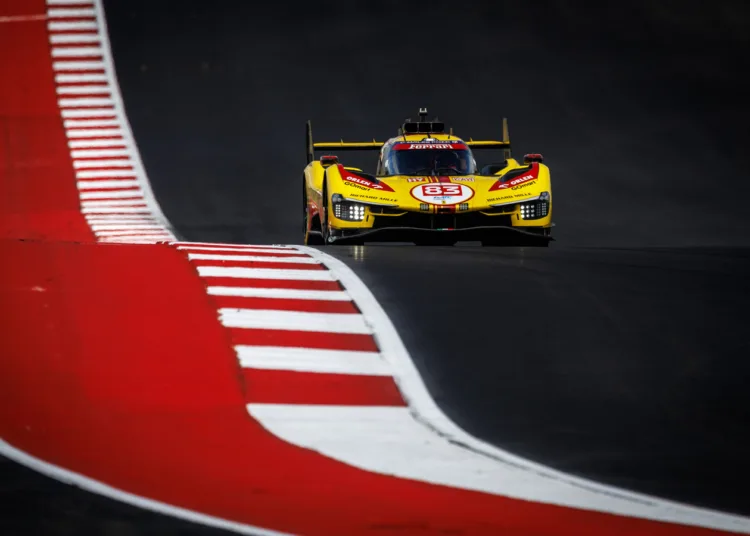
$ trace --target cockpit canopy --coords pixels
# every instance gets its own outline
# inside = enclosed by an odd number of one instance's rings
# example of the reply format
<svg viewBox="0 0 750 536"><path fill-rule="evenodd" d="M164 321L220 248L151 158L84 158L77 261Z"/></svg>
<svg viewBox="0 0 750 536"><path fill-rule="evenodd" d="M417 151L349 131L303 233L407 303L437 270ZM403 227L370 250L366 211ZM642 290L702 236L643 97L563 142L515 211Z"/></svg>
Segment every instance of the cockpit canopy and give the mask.
<svg viewBox="0 0 750 536"><path fill-rule="evenodd" d="M399 175L418 176L433 175L437 176L464 175L476 173L476 163L469 148L462 142L435 140L425 140L418 142L402 141L395 143L385 155L381 171L383 175Z"/></svg>

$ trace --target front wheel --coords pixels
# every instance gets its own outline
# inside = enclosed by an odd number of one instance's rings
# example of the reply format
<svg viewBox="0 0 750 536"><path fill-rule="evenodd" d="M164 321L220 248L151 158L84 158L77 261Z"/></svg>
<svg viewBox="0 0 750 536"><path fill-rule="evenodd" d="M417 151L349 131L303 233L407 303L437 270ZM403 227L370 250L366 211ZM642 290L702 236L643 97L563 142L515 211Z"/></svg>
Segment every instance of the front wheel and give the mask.
<svg viewBox="0 0 750 536"><path fill-rule="evenodd" d="M312 228L312 224L310 216L309 203L306 187L303 181L303 194L302 198L303 202L303 220L304 230L303 245L320 245L324 243L320 235Z"/></svg>

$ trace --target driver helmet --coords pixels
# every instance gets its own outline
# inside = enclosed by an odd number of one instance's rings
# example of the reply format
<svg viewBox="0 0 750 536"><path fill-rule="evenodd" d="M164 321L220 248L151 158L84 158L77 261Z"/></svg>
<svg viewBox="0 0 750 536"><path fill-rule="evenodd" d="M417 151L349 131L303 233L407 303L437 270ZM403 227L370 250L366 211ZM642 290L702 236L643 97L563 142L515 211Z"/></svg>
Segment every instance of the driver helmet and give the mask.
<svg viewBox="0 0 750 536"><path fill-rule="evenodd" d="M435 169L444 168L448 168L456 170L460 170L460 159L456 153L452 151L444 151L437 155L436 154L435 163Z"/></svg>

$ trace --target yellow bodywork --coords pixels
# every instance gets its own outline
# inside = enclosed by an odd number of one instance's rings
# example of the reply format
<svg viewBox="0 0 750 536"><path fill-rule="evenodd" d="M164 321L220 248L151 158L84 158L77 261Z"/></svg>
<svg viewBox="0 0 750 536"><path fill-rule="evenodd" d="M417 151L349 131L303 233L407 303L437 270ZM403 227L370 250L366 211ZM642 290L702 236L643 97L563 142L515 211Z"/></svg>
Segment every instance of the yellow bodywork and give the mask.
<svg viewBox="0 0 750 536"><path fill-rule="evenodd" d="M479 212L488 217L510 216L510 225L520 230L526 228L547 229L552 227L552 194L549 168L540 162L534 163L535 178L531 180L522 173L518 175L518 169L529 169L529 165L520 163L512 158L507 158L507 166L493 175L476 174L446 177L424 176L378 176L374 182L382 188L378 188L355 179L361 170L332 162L323 163L319 160L313 160L304 168L304 189L306 204L310 215L327 224L330 229L371 229L376 218L395 217L410 212L425 214L437 214L448 210L456 214ZM331 198L335 194L339 194L347 200L365 204L364 218L360 221L348 221L337 218L333 212ZM549 200L547 216L537 219L523 219L519 204L537 199L544 191ZM501 143L464 140L448 134L416 134L399 136L399 141L420 141L427 137L440 141L461 142L470 147L477 147L484 143ZM428 204L418 198L421 192L442 192L460 192L461 203L447 203L431 200ZM316 149L336 153L336 147L345 147L345 143L314 144ZM500 188L503 176L510 174L521 177L522 181L514 186L514 178ZM374 149L384 144L375 141L357 145L371 145ZM326 214L320 218L324 206L328 206ZM423 190L422 185L433 185Z"/></svg>

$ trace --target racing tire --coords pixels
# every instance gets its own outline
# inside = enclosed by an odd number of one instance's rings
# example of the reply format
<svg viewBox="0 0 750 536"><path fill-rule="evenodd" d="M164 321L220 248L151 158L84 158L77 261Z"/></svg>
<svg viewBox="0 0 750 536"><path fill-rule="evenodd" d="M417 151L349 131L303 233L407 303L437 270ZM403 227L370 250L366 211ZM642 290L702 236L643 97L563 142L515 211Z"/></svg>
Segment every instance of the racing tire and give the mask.
<svg viewBox="0 0 750 536"><path fill-rule="evenodd" d="M328 246L332 246L339 245L334 241L329 243L328 215L328 205L329 201L328 198L327 179L323 186L322 199L323 205L320 212L320 222L321 230L322 244Z"/></svg>
<svg viewBox="0 0 750 536"><path fill-rule="evenodd" d="M310 217L309 212L309 207L306 188L306 185L303 178L303 193L302 197L303 203L303 223L304 227L303 244L306 245L321 245L324 243L321 235L310 233L313 224L309 220Z"/></svg>

